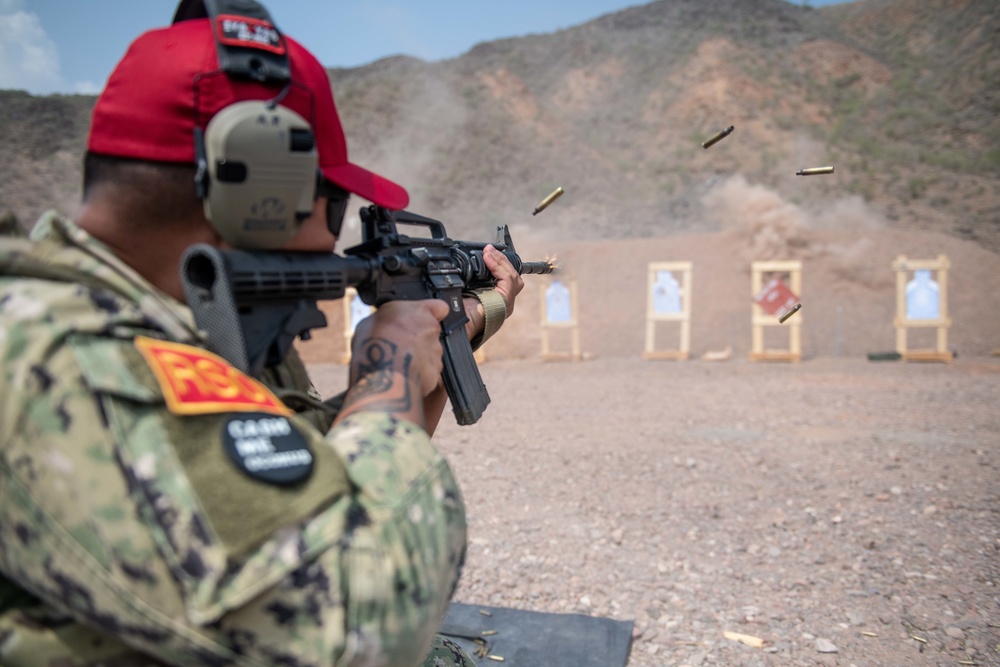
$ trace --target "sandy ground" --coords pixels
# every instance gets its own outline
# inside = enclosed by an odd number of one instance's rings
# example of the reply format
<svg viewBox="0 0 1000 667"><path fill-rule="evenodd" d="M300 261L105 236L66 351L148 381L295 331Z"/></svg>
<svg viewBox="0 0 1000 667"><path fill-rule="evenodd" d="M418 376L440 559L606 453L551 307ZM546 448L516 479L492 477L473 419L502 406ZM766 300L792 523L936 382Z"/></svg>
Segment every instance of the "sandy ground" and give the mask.
<svg viewBox="0 0 1000 667"><path fill-rule="evenodd" d="M935 364L819 359L795 364L738 360L722 363L604 359L576 362L502 361L483 364L482 374L493 400L477 425L458 427L447 413L435 438L453 462L470 511L469 562L456 596L457 601L544 611L582 613L636 621L630 667L661 665L1000 665L1000 406L1000 359L987 357ZM343 366L314 365L319 386L332 391L344 378ZM724 637L727 630L762 639L760 649Z"/></svg>
<svg viewBox="0 0 1000 667"><path fill-rule="evenodd" d="M630 667L698 665L759 666L837 665L841 666L1000 665L1000 405L1000 359L986 356L943 365L827 358L791 363L760 362L644 361L640 358L605 358L579 362L497 361L481 365L493 401L477 425L459 427L446 414L435 438L449 457L462 484L470 519L470 553L456 601L544 611L582 613L636 621ZM344 366L322 364L311 367L323 391L343 387ZM724 637L727 630L762 639L760 649Z"/></svg>
<svg viewBox="0 0 1000 667"><path fill-rule="evenodd" d="M581 362L541 360L540 293L548 278L531 276L513 317L486 347L481 371L493 401L478 424L459 428L447 413L434 439L450 457L464 490L470 516L470 553L457 601L545 611L583 613L636 622L630 666L874 666L1000 665L1000 358L991 355L1000 345L1000 257L966 241L931 233L895 231L841 214L834 224L804 223L781 207L714 233L601 243L523 242L517 248L527 260L557 254L564 280L577 282ZM875 362L866 355L895 349L896 277L891 265L897 255L929 260L943 254L948 258L949 349L959 354L953 363ZM750 261L798 258L803 264L801 362L751 362ZM691 360L644 361L648 262L693 262ZM343 346L341 305L327 308L332 326L302 348L321 389L333 393L344 386ZM766 348L789 347L787 330L767 329ZM659 324L658 346L677 346L677 328ZM914 331L910 348L934 347L932 331ZM727 630L761 639L759 649L725 637ZM729 360L709 363L700 355L729 347ZM568 339L551 333L554 348L568 350Z"/></svg>

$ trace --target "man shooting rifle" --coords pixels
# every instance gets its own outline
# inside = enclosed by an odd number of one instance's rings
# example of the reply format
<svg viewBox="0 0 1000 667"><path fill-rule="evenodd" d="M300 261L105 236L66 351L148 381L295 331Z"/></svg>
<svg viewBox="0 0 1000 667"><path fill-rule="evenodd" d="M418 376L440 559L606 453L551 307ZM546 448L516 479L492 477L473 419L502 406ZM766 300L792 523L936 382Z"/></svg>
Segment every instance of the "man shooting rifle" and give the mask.
<svg viewBox="0 0 1000 667"><path fill-rule="evenodd" d="M357 327L347 394L323 401L294 350L265 362L259 378L214 353L187 304L180 260L193 245L228 251L332 254L351 192L391 212L407 207L405 189L350 162L326 71L306 49L279 31L264 8L249 0L184 0L171 27L146 32L133 43L109 79L94 109L85 162L83 204L72 220L49 212L35 226L29 239L0 238L0 654L3 665L322 665L473 664L436 631L461 572L466 542L465 506L448 464L429 439L443 410L441 325L450 306L439 298L387 301ZM487 297L463 294L468 339L489 331L482 302L498 299L505 318L524 282L506 254L484 245L481 260L496 283Z"/></svg>

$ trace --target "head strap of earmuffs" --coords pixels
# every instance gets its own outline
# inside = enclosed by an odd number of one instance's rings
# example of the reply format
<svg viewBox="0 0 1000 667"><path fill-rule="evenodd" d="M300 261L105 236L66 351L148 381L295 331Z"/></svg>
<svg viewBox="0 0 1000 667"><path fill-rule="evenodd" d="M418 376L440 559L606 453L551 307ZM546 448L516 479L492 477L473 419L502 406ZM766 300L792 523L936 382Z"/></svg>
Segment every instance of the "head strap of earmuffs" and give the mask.
<svg viewBox="0 0 1000 667"><path fill-rule="evenodd" d="M274 25L267 9L253 0L181 0L173 19L173 24L189 19L209 18L212 23L212 32L217 45L220 69L234 77L254 80L263 83L280 85L289 82L291 77L287 48L284 38Z"/></svg>

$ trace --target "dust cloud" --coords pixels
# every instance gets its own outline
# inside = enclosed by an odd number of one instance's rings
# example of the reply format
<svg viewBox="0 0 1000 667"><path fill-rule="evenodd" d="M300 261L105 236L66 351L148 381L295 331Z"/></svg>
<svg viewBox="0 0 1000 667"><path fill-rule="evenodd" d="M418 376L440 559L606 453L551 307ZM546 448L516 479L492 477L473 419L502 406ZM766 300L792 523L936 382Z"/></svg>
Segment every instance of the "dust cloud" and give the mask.
<svg viewBox="0 0 1000 667"><path fill-rule="evenodd" d="M833 275L839 279L872 288L882 288L886 281L881 272L872 272L870 268L877 246L864 232L886 228L885 220L857 196L844 197L817 210L807 210L785 199L778 193L762 185L749 183L743 175L734 175L710 190L703 198L702 202L706 212L722 229L735 235L740 242L745 261L825 258ZM855 231L858 235L852 240L823 241L822 230Z"/></svg>
<svg viewBox="0 0 1000 667"><path fill-rule="evenodd" d="M796 205L786 201L777 193L761 185L750 184L741 174L729 178L709 191L703 198L703 204L708 215L716 220L722 230L735 232L745 243L746 260L779 260L800 258L808 245L805 234L808 223L806 212Z"/></svg>

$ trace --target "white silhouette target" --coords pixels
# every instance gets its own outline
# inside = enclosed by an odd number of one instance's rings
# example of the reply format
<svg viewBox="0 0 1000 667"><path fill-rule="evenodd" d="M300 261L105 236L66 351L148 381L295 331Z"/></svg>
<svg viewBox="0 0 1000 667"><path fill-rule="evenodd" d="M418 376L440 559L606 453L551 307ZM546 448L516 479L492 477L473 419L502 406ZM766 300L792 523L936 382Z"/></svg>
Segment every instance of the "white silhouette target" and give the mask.
<svg viewBox="0 0 1000 667"><path fill-rule="evenodd" d="M549 323L567 323L572 321L571 302L570 293L567 287L557 280L553 280L546 291L546 315Z"/></svg>
<svg viewBox="0 0 1000 667"><path fill-rule="evenodd" d="M911 320L936 320L940 318L940 289L938 283L931 278L931 269L919 269L914 272L914 278L906 284L906 319Z"/></svg>
<svg viewBox="0 0 1000 667"><path fill-rule="evenodd" d="M659 271L653 287L653 306L655 314L675 314L682 312L680 290L680 286L678 282L670 271Z"/></svg>

